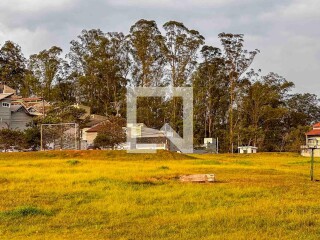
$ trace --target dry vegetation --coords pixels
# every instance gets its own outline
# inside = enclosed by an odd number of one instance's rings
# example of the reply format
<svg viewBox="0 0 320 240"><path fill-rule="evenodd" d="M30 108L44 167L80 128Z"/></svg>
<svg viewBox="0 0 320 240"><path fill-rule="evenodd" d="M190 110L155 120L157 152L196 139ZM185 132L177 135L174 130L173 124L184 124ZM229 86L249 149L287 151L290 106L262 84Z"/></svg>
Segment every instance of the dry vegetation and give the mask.
<svg viewBox="0 0 320 240"><path fill-rule="evenodd" d="M0 239L157 239L319 239L320 231L320 202L318 194L319 182L310 182L309 177L309 159L293 154L219 155L185 155L162 152L155 154L128 154L116 151L85 151L80 152L15 153L9 154L0 154ZM215 173L218 181L213 184L188 184L178 182L177 177L182 174L195 174L198 173ZM316 172L316 177L320 178L320 171Z"/></svg>

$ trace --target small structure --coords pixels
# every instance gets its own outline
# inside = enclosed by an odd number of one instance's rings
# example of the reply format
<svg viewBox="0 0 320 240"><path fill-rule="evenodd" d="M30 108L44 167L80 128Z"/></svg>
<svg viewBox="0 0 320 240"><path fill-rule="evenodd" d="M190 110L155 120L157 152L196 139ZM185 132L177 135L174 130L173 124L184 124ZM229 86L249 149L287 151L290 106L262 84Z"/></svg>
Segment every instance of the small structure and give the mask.
<svg viewBox="0 0 320 240"><path fill-rule="evenodd" d="M239 146L238 149L238 153L243 154L248 154L257 153L257 149L259 148L252 146Z"/></svg>
<svg viewBox="0 0 320 240"><path fill-rule="evenodd" d="M301 155L307 157L311 157L312 152L310 148L310 146L318 146L318 143L320 143L320 123L317 123L313 125L313 129L310 131L306 133L306 144L302 146L301 147ZM314 157L320 157L320 149L316 148L314 150Z"/></svg>
<svg viewBox="0 0 320 240"><path fill-rule="evenodd" d="M218 153L218 138L204 138L204 145L203 145L205 148L207 152L212 153Z"/></svg>

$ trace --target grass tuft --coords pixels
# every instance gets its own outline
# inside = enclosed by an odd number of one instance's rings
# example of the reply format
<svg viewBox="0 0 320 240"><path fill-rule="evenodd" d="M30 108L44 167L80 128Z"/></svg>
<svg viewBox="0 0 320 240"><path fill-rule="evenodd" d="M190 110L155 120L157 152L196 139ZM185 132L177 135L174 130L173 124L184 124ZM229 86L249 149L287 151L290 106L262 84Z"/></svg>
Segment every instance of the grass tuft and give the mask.
<svg viewBox="0 0 320 240"><path fill-rule="evenodd" d="M167 170L171 169L167 166L162 166L158 168L161 170Z"/></svg>
<svg viewBox="0 0 320 240"><path fill-rule="evenodd" d="M3 212L0 215L8 217L20 217L35 216L40 215L44 216L48 216L52 215L52 212L38 208L39 207L27 206L22 206L15 209Z"/></svg>
<svg viewBox="0 0 320 240"><path fill-rule="evenodd" d="M80 161L76 160L70 160L66 162L70 165L73 166L80 164Z"/></svg>

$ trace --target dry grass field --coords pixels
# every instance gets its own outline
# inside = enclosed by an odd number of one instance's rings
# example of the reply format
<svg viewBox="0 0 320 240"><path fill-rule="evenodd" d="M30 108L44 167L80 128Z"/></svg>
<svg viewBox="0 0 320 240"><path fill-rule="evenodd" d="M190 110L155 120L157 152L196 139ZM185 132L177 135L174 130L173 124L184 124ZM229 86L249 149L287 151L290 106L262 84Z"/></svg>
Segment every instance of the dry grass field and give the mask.
<svg viewBox="0 0 320 240"><path fill-rule="evenodd" d="M310 182L309 177L309 160L296 154L278 153L261 153L253 155L186 155L161 152L154 154L127 154L121 151L82 151L78 152L66 151L67 152L0 153L0 239L74 239L205 239L320 239L320 182ZM204 184L180 183L177 178L183 174L195 174L198 173L212 173L216 175L217 182ZM315 176L320 178L320 163L316 162Z"/></svg>

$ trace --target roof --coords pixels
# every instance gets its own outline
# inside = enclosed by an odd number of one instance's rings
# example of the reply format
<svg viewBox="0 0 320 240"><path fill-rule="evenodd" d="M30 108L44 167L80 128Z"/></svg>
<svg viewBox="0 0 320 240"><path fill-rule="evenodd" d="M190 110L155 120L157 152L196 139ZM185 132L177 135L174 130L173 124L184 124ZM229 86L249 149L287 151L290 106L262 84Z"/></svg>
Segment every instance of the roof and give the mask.
<svg viewBox="0 0 320 240"><path fill-rule="evenodd" d="M102 130L104 126L103 127L103 123L106 121L102 121L104 122L101 122L97 124L90 128L91 129L86 130L86 132L98 132Z"/></svg>
<svg viewBox="0 0 320 240"><path fill-rule="evenodd" d="M0 100L2 100L14 94L15 93L1 93L0 96Z"/></svg>
<svg viewBox="0 0 320 240"><path fill-rule="evenodd" d="M239 146L238 149L250 149L248 148L255 149L259 149L257 147L251 146Z"/></svg>
<svg viewBox="0 0 320 240"><path fill-rule="evenodd" d="M146 127L144 124L140 124L141 130L141 136L140 134L136 137L141 138L150 138L165 137L164 131L163 133L162 131L155 129ZM108 120L104 121L103 121L95 125L86 131L87 132L98 132L102 130L104 126L103 124Z"/></svg>
<svg viewBox="0 0 320 240"><path fill-rule="evenodd" d="M11 112L17 112L20 108L24 107L21 105L11 105L10 108Z"/></svg>
<svg viewBox="0 0 320 240"><path fill-rule="evenodd" d="M320 128L320 122L315 124L314 123L313 128Z"/></svg>
<svg viewBox="0 0 320 240"><path fill-rule="evenodd" d="M24 105L16 104L13 105L12 103L10 107L11 112L16 112L20 110L22 108L24 109L25 113L32 116L35 116L42 115L36 112L30 112L29 109L27 109Z"/></svg>
<svg viewBox="0 0 320 240"><path fill-rule="evenodd" d="M142 127L141 132L141 137L145 138L146 137L163 137L166 135L163 132L156 129L146 127Z"/></svg>
<svg viewBox="0 0 320 240"><path fill-rule="evenodd" d="M2 83L0 83L0 93L5 93L3 94L10 93L15 94L16 92L15 90L8 86Z"/></svg>
<svg viewBox="0 0 320 240"><path fill-rule="evenodd" d="M320 136L320 129L314 129L306 133L307 136Z"/></svg>
<svg viewBox="0 0 320 240"><path fill-rule="evenodd" d="M27 97L25 98L21 96L14 96L13 95L12 100L16 100L29 101L42 101L42 97Z"/></svg>

